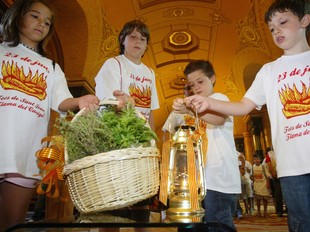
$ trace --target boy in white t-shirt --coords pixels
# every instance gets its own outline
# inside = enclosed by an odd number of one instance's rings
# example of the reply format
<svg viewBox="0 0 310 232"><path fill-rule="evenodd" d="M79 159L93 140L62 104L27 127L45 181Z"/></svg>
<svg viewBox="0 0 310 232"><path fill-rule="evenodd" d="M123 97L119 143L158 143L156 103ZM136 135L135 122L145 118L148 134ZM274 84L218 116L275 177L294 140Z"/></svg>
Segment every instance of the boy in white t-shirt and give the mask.
<svg viewBox="0 0 310 232"><path fill-rule="evenodd" d="M241 192L241 183L238 165L238 159L235 152L235 144L233 134L233 117L224 115L214 114L210 112L198 114L199 119L206 122L206 133L208 141L207 153L207 159L205 168L206 194L204 202L206 213L205 218L206 222L218 222L223 223L234 228L233 220L232 219L235 212L237 198ZM226 101L230 100L224 94L213 92L213 88L216 78L212 64L208 61L200 60L189 62L184 71L184 72L193 93L203 96L209 96L215 99L220 99ZM180 114L188 114L194 116L196 115L195 111L185 105L184 99L179 98L174 100L173 107L174 112Z"/></svg>
<svg viewBox="0 0 310 232"><path fill-rule="evenodd" d="M108 99L115 98L120 102L118 106L121 108L125 106L127 102L133 103L135 107L146 119L153 130L155 129L154 124L153 111L159 108L159 104L156 87L155 75L153 70L142 62L142 58L147 49L150 38L150 32L148 26L140 20L131 20L125 24L120 32L118 37L120 48L120 55L106 60L95 78L96 85L95 89L96 95L100 99ZM148 220L150 215L149 206L152 202L152 199L147 199L136 204L132 207L139 210L145 210L145 213L133 215L135 220ZM100 231L113 232L119 231L119 228L102 229L101 227ZM135 232L145 232L149 230L146 228L135 228ZM134 214L134 211L128 210L128 214Z"/></svg>
<svg viewBox="0 0 310 232"><path fill-rule="evenodd" d="M191 96L185 99L188 106L194 108L199 112L211 111L229 115L242 116L248 114L255 108L259 109L266 104L270 120L272 139L272 143L274 148L277 164L277 173L281 183L282 193L288 209L288 223L290 231L309 231L310 225L310 145L310 135L309 130L310 124L309 115L310 117L309 103L310 93L309 89L310 83L310 48L307 38L309 30L310 20L310 4L308 0L276 0L270 6L265 15L265 20L271 33L274 42L279 48L283 49L284 54L275 61L265 64L257 74L254 81L240 102L230 102L220 101L209 97L205 97L198 95Z"/></svg>

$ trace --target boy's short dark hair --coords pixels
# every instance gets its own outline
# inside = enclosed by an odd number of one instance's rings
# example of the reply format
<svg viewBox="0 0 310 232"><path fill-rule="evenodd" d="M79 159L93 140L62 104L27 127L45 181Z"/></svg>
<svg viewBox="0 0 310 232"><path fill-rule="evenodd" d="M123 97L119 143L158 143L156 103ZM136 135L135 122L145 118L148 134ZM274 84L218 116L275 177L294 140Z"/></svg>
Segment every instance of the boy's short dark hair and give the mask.
<svg viewBox="0 0 310 232"><path fill-rule="evenodd" d="M266 12L265 15L265 22L268 23L276 12L281 12L281 13L285 12L290 11L295 15L301 20L304 16L305 14L309 14L310 12L310 4L309 0L275 0L270 6ZM309 32L309 25L307 28L307 35Z"/></svg>
<svg viewBox="0 0 310 232"><path fill-rule="evenodd" d="M253 158L256 158L261 159L261 157L256 153L254 153Z"/></svg>
<svg viewBox="0 0 310 232"><path fill-rule="evenodd" d="M189 74L194 72L198 70L201 70L206 76L210 78L215 75L215 72L212 64L211 63L211 62L204 60L197 60L189 63L185 68L183 72L185 76L189 75Z"/></svg>
<svg viewBox="0 0 310 232"><path fill-rule="evenodd" d="M147 43L149 42L150 38L150 34L148 26L143 22L140 20L135 19L128 22L124 25L120 33L119 34L118 38L120 49L120 54L124 54L124 51L125 49L123 44L127 35L131 34L135 29L139 32L140 32L142 36L147 38Z"/></svg>

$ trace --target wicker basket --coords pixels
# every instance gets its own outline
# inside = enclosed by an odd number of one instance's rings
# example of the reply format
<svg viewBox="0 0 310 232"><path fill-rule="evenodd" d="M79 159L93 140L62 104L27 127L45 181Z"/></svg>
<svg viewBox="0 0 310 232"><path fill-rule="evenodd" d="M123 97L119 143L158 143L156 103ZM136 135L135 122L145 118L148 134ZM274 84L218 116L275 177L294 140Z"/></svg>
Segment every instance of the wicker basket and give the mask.
<svg viewBox="0 0 310 232"><path fill-rule="evenodd" d="M159 187L159 154L158 149L152 147L144 148L131 148L112 151L83 158L75 161L65 166L64 171L70 195L73 203L80 213L93 213L111 210L120 208L130 206L140 201L148 198L157 194Z"/></svg>
<svg viewBox="0 0 310 232"><path fill-rule="evenodd" d="M116 150L85 157L64 166L64 173L72 201L79 212L84 213L94 213L117 209L130 206L145 199L149 198L157 194L159 189L159 152L157 148L151 147L140 147L136 148L131 148ZM82 110L74 117L73 121L84 112ZM65 148L65 158L68 158L67 150Z"/></svg>

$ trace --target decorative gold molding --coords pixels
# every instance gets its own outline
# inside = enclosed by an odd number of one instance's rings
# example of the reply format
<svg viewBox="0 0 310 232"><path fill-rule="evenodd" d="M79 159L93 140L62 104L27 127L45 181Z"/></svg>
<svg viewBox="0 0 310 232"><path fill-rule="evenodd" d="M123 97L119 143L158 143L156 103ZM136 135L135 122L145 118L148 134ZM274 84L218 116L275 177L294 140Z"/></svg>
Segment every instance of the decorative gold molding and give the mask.
<svg viewBox="0 0 310 232"><path fill-rule="evenodd" d="M184 17L193 16L194 14L194 10L187 8L184 7L180 8L182 7L178 7L176 8L172 8L167 10L163 12L163 17L169 18L180 17Z"/></svg>
<svg viewBox="0 0 310 232"><path fill-rule="evenodd" d="M162 41L162 46L164 51L169 53L172 54L184 54L188 55L189 54L193 51L198 49L199 47L199 40L197 36L194 33L187 29L182 29L184 30L171 31L168 33Z"/></svg>
<svg viewBox="0 0 310 232"><path fill-rule="evenodd" d="M169 37L169 42L174 45L177 46L185 46L192 42L192 38L191 36L188 32L184 31L175 31L177 32L173 32Z"/></svg>
<svg viewBox="0 0 310 232"><path fill-rule="evenodd" d="M223 77L223 81L224 81L226 88L226 92L224 93L228 94L232 93L238 96L242 96L241 92L238 87L236 83L235 79L232 74L231 76L229 76Z"/></svg>
<svg viewBox="0 0 310 232"><path fill-rule="evenodd" d="M225 16L223 12L219 9L214 9L214 11L210 14L209 14L212 19L213 23L216 24L229 24L231 22L230 19Z"/></svg>
<svg viewBox="0 0 310 232"><path fill-rule="evenodd" d="M257 21L254 11L254 7L252 6L250 11L249 13L244 20L236 24L236 29L239 35L240 42L239 49L241 50L245 48L252 47L258 47L262 48L263 46L262 39L257 29L258 28Z"/></svg>
<svg viewBox="0 0 310 232"><path fill-rule="evenodd" d="M115 29L108 23L104 9L102 9L101 19L99 20L102 20L102 27L100 31L96 36L100 36L101 38L99 49L94 52L95 56L91 57L94 58L93 63L93 67L89 74L88 75L93 78L95 76L96 76L102 65L108 58L116 56L119 54L118 35L119 32Z"/></svg>
<svg viewBox="0 0 310 232"><path fill-rule="evenodd" d="M186 77L183 75L177 75L176 78L173 79L170 83L170 85L171 89L182 90L184 90L185 83L187 82Z"/></svg>
<svg viewBox="0 0 310 232"><path fill-rule="evenodd" d="M174 3L178 1L184 1L182 0L138 0L139 8L142 9L143 9L157 5L172 2ZM203 2L207 4L215 4L216 0L188 0L188 2Z"/></svg>
<svg viewBox="0 0 310 232"><path fill-rule="evenodd" d="M104 61L111 57L118 55L119 53L118 34L119 32L112 27L108 22L106 18L106 15L103 9L102 8L103 22L102 32L103 32L102 38L102 42L100 50L101 52L100 57L100 61Z"/></svg>

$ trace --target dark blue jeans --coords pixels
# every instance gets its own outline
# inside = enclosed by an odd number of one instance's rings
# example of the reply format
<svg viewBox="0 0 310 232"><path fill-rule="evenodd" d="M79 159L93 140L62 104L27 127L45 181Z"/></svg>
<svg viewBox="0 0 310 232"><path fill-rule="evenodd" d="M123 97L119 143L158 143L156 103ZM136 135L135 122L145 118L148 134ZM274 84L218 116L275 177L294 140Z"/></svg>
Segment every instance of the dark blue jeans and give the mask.
<svg viewBox="0 0 310 232"><path fill-rule="evenodd" d="M235 229L235 226L233 222L233 219L236 208L236 202L239 196L239 194L230 194L218 192L217 191L207 190L206 196L204 200L205 208L205 218L206 222L219 222L227 225Z"/></svg>
<svg viewBox="0 0 310 232"><path fill-rule="evenodd" d="M305 175L285 177L280 178L283 196L287 207L288 213L288 219L289 231L296 232L310 232L310 173Z"/></svg>

